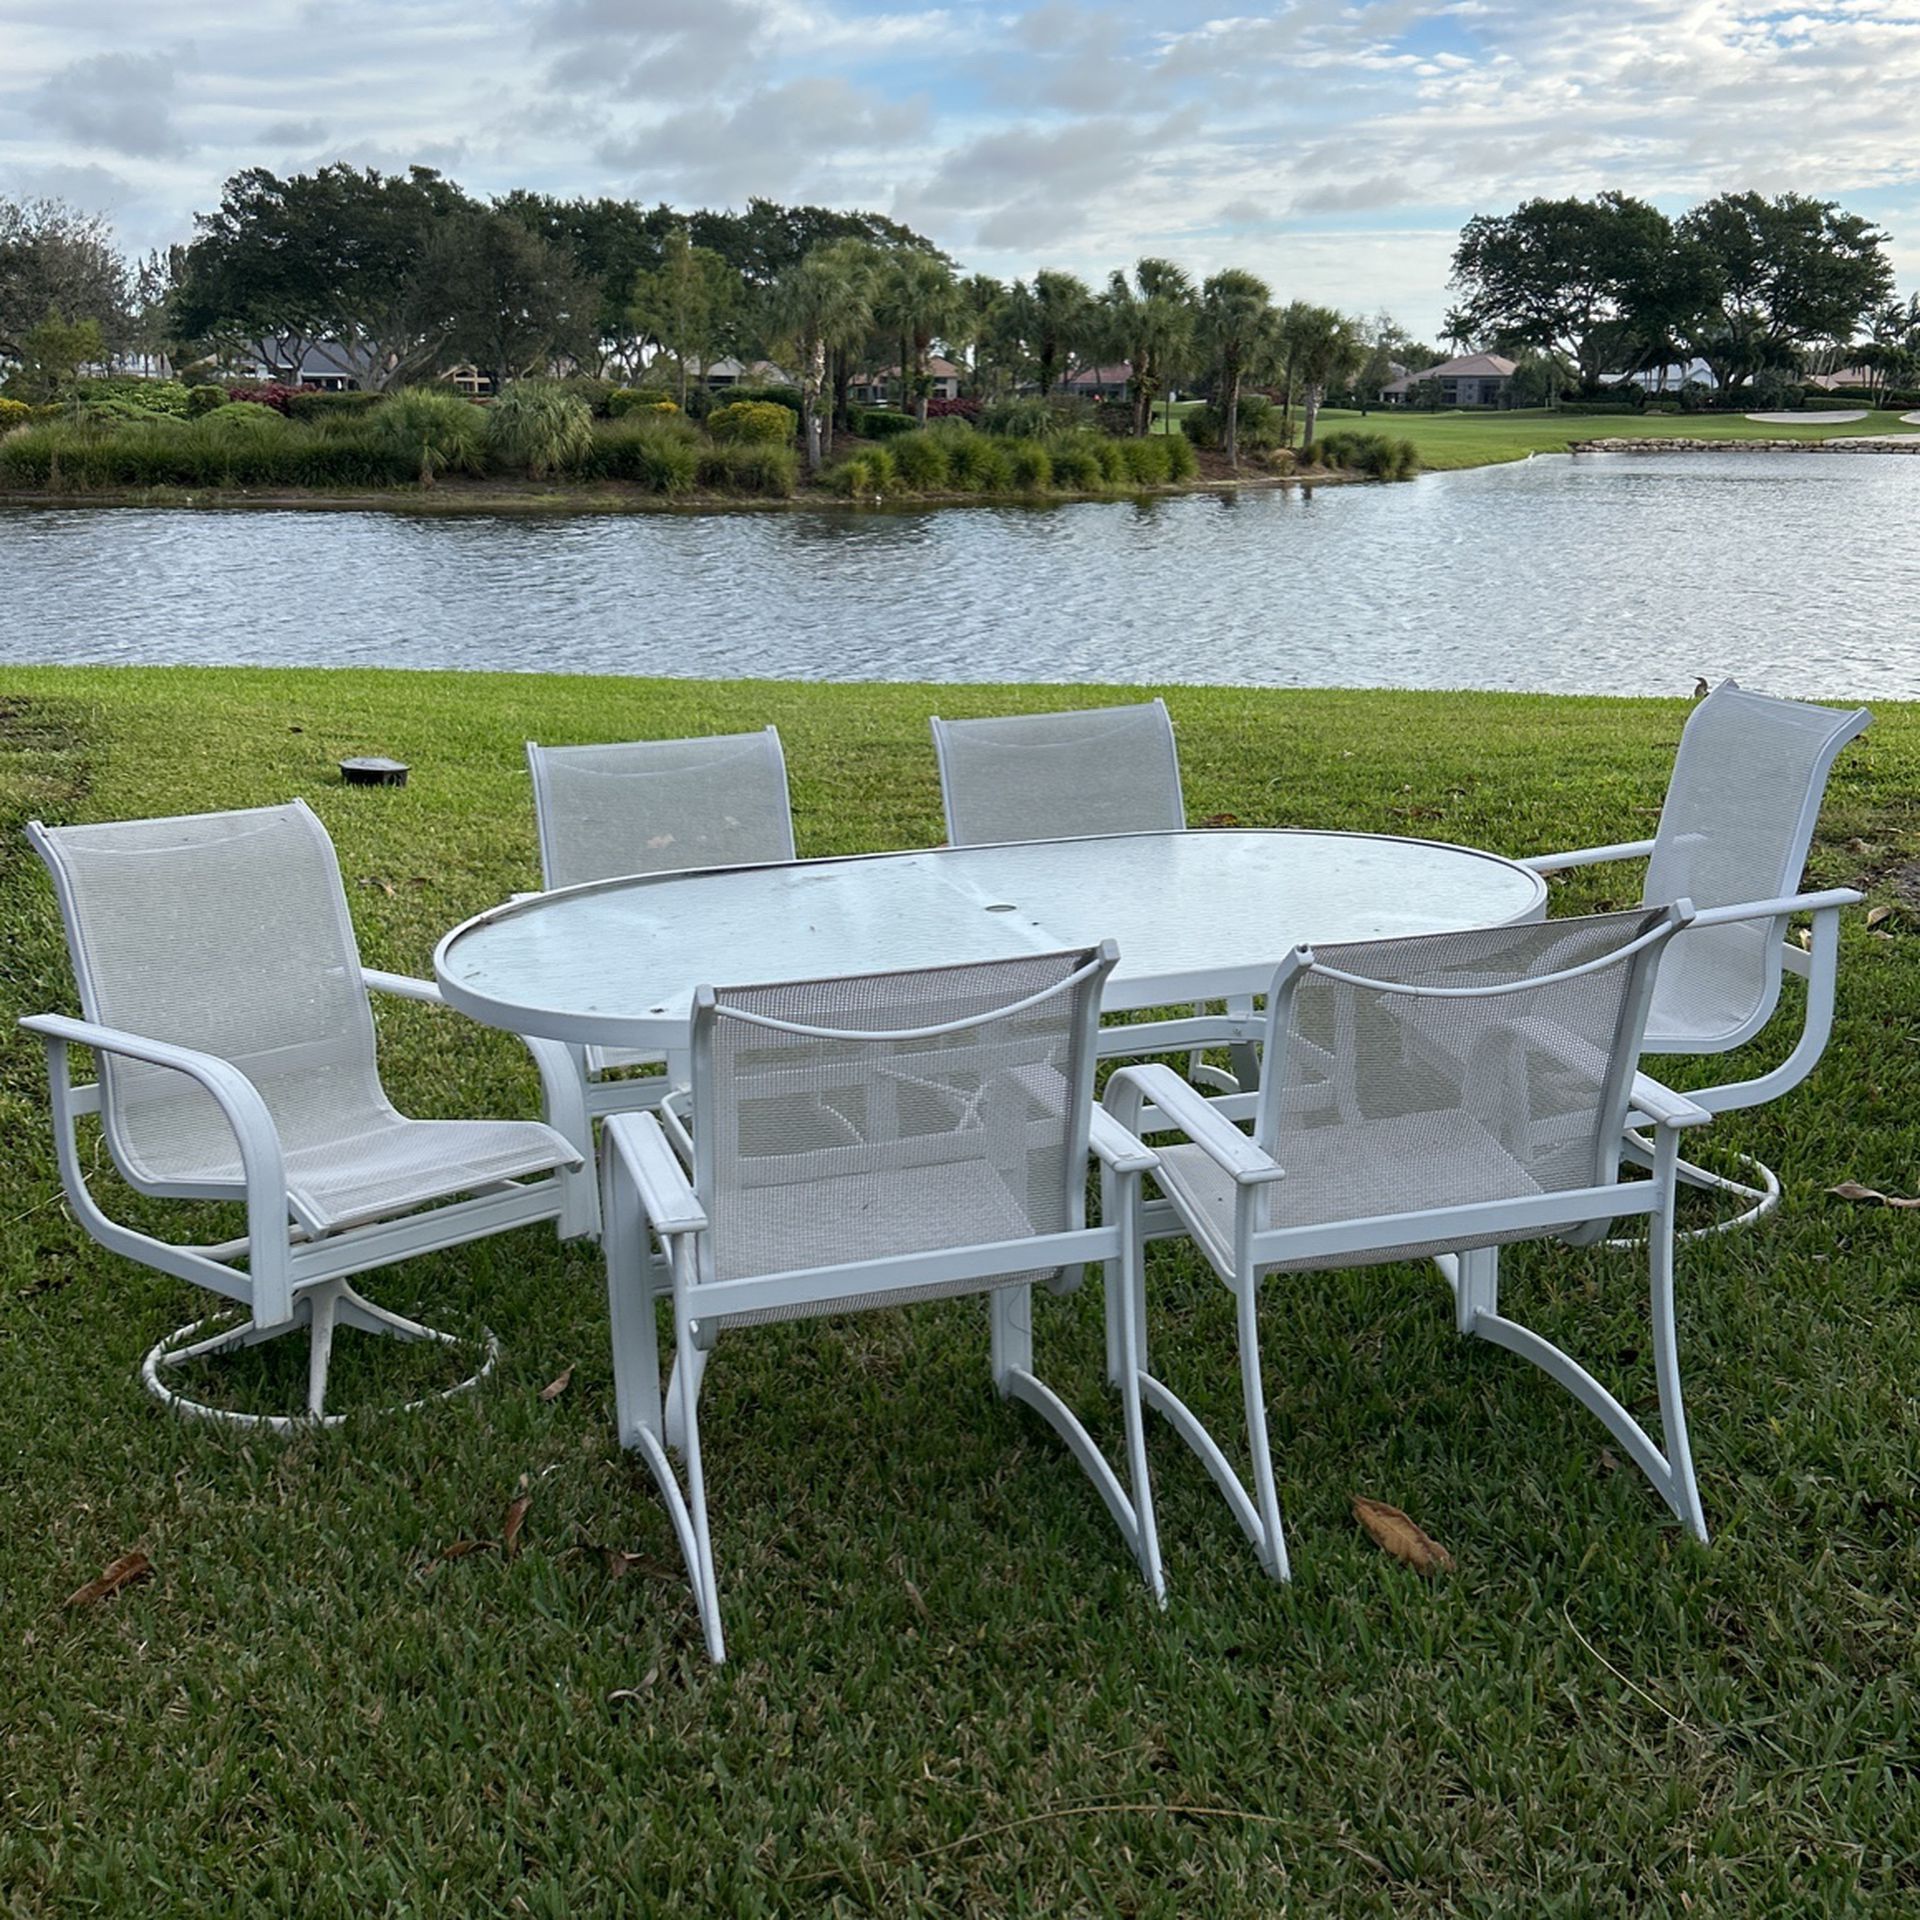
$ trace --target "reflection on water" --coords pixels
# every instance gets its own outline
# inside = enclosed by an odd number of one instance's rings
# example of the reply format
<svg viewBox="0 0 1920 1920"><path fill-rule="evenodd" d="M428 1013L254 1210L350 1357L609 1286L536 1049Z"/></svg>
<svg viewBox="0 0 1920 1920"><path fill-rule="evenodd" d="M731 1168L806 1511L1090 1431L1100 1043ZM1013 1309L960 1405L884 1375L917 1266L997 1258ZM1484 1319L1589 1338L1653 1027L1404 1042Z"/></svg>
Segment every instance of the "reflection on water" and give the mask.
<svg viewBox="0 0 1920 1920"><path fill-rule="evenodd" d="M828 679L1036 680L1444 687L1676 693L1731 671L1776 691L1920 696L1920 458L1730 453L1546 458L1405 484L1028 507L434 520L383 514L55 509L0 512L0 661L349 664Z"/></svg>

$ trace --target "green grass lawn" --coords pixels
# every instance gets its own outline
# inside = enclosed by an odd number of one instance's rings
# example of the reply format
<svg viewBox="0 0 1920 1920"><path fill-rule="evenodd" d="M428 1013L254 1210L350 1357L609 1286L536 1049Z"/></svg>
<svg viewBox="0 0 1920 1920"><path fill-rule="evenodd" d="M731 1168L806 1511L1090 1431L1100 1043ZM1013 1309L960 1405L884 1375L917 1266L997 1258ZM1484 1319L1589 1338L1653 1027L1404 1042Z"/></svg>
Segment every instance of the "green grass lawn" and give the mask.
<svg viewBox="0 0 1920 1920"><path fill-rule="evenodd" d="M1920 1909L1920 1541L1913 1504L1920 1402L1920 1221L1826 1195L1843 1178L1910 1194L1920 1171L1920 1055L1915 1042L1920 708L1887 707L1836 772L1810 878L1863 884L1892 916L1848 925L1836 1039L1813 1082L1774 1108L1715 1124L1707 1147L1755 1152L1783 1170L1786 1204L1767 1227L1682 1250L1682 1360L1712 1547L1694 1547L1571 1398L1508 1353L1455 1337L1443 1286L1419 1264L1272 1282L1263 1311L1274 1439L1297 1579L1268 1585L1199 1466L1163 1426L1151 1434L1171 1605L1153 1609L1107 1516L1049 1430L991 1395L979 1302L731 1337L714 1360L703 1417L731 1664L709 1668L668 1522L643 1468L617 1451L599 1258L538 1228L374 1276L376 1299L504 1342L498 1377L477 1397L282 1441L172 1419L137 1386L138 1357L204 1297L95 1249L59 1205L38 1051L16 1037L0 1056L8 1160L0 1200L0 1906L10 1913L923 1915L1910 1914ZM522 744L780 726L804 854L933 844L941 819L926 718L1123 696L1082 688L830 687L359 672L26 669L0 678L0 898L5 1014L74 1005L50 890L17 827L309 798L334 834L368 963L424 973L437 934L537 876ZM1413 832L1523 853L1650 832L1685 705L1569 698L1171 689L1192 817ZM1637 1255L1529 1247L1508 1255L1504 1299L1644 1408L1653 1396ZM388 1083L413 1112L528 1112L534 1083L512 1042L427 1008L381 1012ZM1194 1257L1160 1247L1149 1262L1149 1314L1165 1371L1219 1432L1239 1432L1230 1303ZM1108 1435L1095 1291L1036 1308L1041 1365ZM1453 1552L1456 1569L1428 1583L1378 1552L1350 1517L1355 1493L1401 1505ZM63 1610L66 1594L136 1544L155 1576L96 1608ZM405 791L342 789L332 766L353 751L393 752L415 768ZM269 1351L234 1391L293 1401L301 1355ZM342 1397L369 1405L392 1381L343 1335ZM446 1548L494 1540L523 1475L534 1496L519 1554ZM1560 912L1630 897L1619 870L1555 889Z"/></svg>
<svg viewBox="0 0 1920 1920"><path fill-rule="evenodd" d="M1522 459L1533 453L1565 452L1578 442L1602 438L1666 439L1671 438L1736 441L1778 439L1809 440L1866 435L1912 435L1920 429L1903 424L1898 412L1877 412L1851 425L1768 425L1749 421L1742 415L1572 415L1544 410L1498 412L1474 410L1439 412L1374 408L1364 418L1357 410L1328 408L1320 413L1320 431L1351 426L1412 439L1428 469L1459 469Z"/></svg>

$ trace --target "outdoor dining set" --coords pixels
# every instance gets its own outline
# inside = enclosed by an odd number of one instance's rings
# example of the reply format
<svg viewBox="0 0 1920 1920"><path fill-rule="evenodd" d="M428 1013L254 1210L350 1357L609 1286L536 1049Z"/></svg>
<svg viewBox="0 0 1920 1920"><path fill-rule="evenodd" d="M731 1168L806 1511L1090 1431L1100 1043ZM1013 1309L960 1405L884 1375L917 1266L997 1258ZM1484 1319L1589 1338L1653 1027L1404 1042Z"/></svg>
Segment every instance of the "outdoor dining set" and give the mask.
<svg viewBox="0 0 1920 1920"><path fill-rule="evenodd" d="M142 1365L147 1387L180 1411L282 1430L322 1423L335 1329L468 1345L373 1303L352 1283L369 1270L537 1221L603 1249L620 1435L657 1480L688 1565L709 1654L725 1657L698 1420L702 1375L720 1339L763 1324L983 1294L995 1390L1036 1410L1084 1469L1157 1597L1164 1589L1149 1467L1150 1412L1194 1449L1271 1577L1289 1576L1260 1351L1263 1281L1294 1272L1430 1259L1452 1290L1457 1328L1532 1360L1594 1413L1695 1538L1708 1538L1689 1445L1675 1340L1675 1241L1752 1223L1779 1202L1778 1177L1748 1158L1737 1180L1682 1155L1682 1135L1794 1088L1817 1064L1832 1024L1844 890L1799 891L1828 772L1870 716L1748 693L1729 681L1694 706L1652 839L1519 860L1405 837L1188 825L1172 726L1162 703L932 723L949 844L883 855L799 860L777 733L528 749L544 883L447 933L430 983L362 966L332 841L305 803L146 821L28 828L54 879L83 1014L23 1020L46 1045L60 1174L73 1216L105 1247L220 1295L225 1309L158 1342ZM1645 1248L1660 1442L1577 1360L1501 1311L1500 1249L1543 1239ZM412 1120L381 1085L370 995L440 1004L523 1039L539 1073L544 1119ZM1187 1239L1234 1299L1245 1432L1225 1447L1154 1369L1150 1242ZM1036 1369L1033 1292L1066 1292L1098 1273L1120 1464ZM301 1327L311 1338L305 1413L244 1415L188 1399L182 1368ZM245 1233L213 1246L171 1242L110 1217L91 1189L90 1115L121 1178L142 1195L243 1204ZM1789 973L1804 983L1795 1039L1779 1065L1752 1077L1675 1093L1641 1063L1728 1053L1770 1025ZM1582 916L1549 916L1547 875L1644 858L1640 905ZM1677 1190L1707 1188L1724 1202L1711 1227L1676 1228ZM663 1382L657 1304L670 1306L671 1362ZM76 1082L70 1050L90 1050L98 1079Z"/></svg>

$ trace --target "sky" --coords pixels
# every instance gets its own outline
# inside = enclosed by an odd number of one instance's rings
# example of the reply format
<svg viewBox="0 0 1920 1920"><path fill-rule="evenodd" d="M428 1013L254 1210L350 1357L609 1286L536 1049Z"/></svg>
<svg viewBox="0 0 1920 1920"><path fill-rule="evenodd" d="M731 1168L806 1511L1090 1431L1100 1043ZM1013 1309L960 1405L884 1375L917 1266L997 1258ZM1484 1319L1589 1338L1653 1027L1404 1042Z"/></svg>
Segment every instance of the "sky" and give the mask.
<svg viewBox="0 0 1920 1920"><path fill-rule="evenodd" d="M1182 0L892 7L879 0L351 0L235 7L230 0L0 0L0 196L54 196L107 215L130 251L187 239L229 174L249 164L295 173L338 159L386 170L427 163L481 196L514 188L695 206L742 205L748 196L876 209L925 232L968 270L1019 278L1051 266L1103 280L1112 267L1163 254L1201 275L1232 264L1259 272L1279 295L1394 316L1419 336L1439 334L1451 252L1465 219L1537 196L1632 191L1675 213L1721 190L1795 191L1837 200L1887 229L1903 293L1920 289L1920 0L1829 0L1789 7L1730 0L1452 0L1301 0L1232 14Z"/></svg>

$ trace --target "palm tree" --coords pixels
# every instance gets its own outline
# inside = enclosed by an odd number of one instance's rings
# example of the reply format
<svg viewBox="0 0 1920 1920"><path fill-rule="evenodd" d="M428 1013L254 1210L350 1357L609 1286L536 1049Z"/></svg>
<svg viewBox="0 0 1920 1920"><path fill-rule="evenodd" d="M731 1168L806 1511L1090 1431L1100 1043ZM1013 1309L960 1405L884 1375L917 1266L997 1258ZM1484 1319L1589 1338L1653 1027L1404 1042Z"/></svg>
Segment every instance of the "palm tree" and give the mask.
<svg viewBox="0 0 1920 1920"><path fill-rule="evenodd" d="M1276 321L1269 286L1250 272L1229 268L1209 278L1203 286L1199 312L1200 341L1216 373L1216 402L1222 414L1222 448L1230 464L1237 465L1238 412L1242 386L1250 374L1257 377L1272 362L1277 344Z"/></svg>
<svg viewBox="0 0 1920 1920"><path fill-rule="evenodd" d="M1031 283L1015 283L999 314L999 323L1020 361L1034 373L1042 399L1048 397L1057 381L1098 334L1098 317L1089 288L1075 276L1061 271L1045 270L1038 272Z"/></svg>
<svg viewBox="0 0 1920 1920"><path fill-rule="evenodd" d="M1352 379L1365 357L1365 345L1356 323L1335 310L1297 301L1290 304L1283 319L1288 406L1297 383L1304 402L1303 443L1313 439L1317 415L1328 388Z"/></svg>
<svg viewBox="0 0 1920 1920"><path fill-rule="evenodd" d="M926 358L935 336L944 334L961 316L961 301L955 277L945 262L917 249L902 249L889 256L881 273L873 304L876 323L899 337L902 396L912 398L918 423L925 426L930 385L926 372Z"/></svg>
<svg viewBox="0 0 1920 1920"><path fill-rule="evenodd" d="M1128 363L1133 434L1138 437L1150 431L1152 404L1192 346L1195 318L1192 284L1186 272L1170 261L1149 257L1138 261L1132 283L1121 269L1114 272L1099 302L1107 336L1117 355Z"/></svg>
<svg viewBox="0 0 1920 1920"><path fill-rule="evenodd" d="M994 334L997 318L1007 299L1007 287L990 276L976 273L958 283L958 310L946 338L950 350L967 354L969 373L968 385L977 397L982 393L985 351Z"/></svg>
<svg viewBox="0 0 1920 1920"><path fill-rule="evenodd" d="M872 279L862 262L848 254L842 244L833 243L813 249L777 281L769 291L768 314L770 329L789 346L799 372L809 474L818 473L822 459L822 396L827 384L828 357L837 348L857 343L871 323Z"/></svg>

